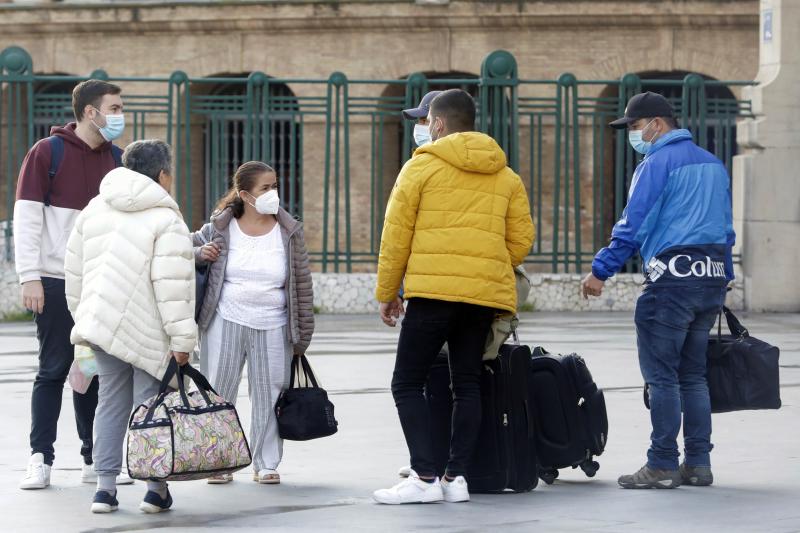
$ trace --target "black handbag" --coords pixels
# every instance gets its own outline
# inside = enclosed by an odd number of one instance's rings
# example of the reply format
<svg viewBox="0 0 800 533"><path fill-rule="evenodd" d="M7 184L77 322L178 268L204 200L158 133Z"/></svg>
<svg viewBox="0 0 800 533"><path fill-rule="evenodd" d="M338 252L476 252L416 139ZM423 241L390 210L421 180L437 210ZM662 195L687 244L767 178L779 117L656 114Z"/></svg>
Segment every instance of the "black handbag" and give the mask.
<svg viewBox="0 0 800 533"><path fill-rule="evenodd" d="M304 441L334 435L338 429L338 423L334 416L334 405L330 402L326 391L319 386L306 356L294 356L292 363L289 388L281 392L276 404L275 411L280 437L287 440ZM306 386L299 387L300 372L304 373Z"/></svg>
<svg viewBox="0 0 800 533"><path fill-rule="evenodd" d="M779 348L751 336L747 330L729 308L723 307L719 318L717 335L709 338L707 354L707 377L712 413L719 413L744 410L777 409L781 407L779 375ZM730 335L722 335L722 316L724 312ZM649 397L648 384L644 384L644 403L649 410Z"/></svg>

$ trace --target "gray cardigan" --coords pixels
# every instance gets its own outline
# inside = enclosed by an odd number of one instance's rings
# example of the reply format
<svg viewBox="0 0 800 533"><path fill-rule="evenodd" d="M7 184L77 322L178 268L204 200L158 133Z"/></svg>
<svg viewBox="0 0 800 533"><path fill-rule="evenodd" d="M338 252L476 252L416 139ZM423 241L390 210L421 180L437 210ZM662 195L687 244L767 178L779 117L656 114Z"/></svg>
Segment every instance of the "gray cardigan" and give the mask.
<svg viewBox="0 0 800 533"><path fill-rule="evenodd" d="M314 329L313 298L313 287L308 258L301 223L281 208L276 216L280 227L287 259L287 279L285 284L288 324L287 333L295 354L304 354L310 343ZM229 226L234 214L229 208L212 215L210 222L192 235L196 262L199 266L207 263L200 258L200 247L209 242L217 242L221 251L218 260L209 266L206 290L198 321L198 326L201 331L207 330L217 309L224 278L227 261L227 244L229 240Z"/></svg>

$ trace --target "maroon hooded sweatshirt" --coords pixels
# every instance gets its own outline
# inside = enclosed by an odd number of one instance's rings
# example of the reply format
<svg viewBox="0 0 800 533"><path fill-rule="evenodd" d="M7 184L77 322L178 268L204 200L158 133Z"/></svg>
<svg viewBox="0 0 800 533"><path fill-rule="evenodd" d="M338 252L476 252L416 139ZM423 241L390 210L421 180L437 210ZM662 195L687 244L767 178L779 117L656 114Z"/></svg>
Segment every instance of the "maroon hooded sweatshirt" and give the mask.
<svg viewBox="0 0 800 533"><path fill-rule="evenodd" d="M21 168L18 182L14 212L14 236L16 269L21 283L46 277L64 279L64 259L66 244L78 214L99 192L99 185L104 176L116 167L112 151L112 142L105 142L94 150L76 135L76 123L72 122L63 127L53 127L50 134L62 138L64 142L63 156L53 180L49 177L51 158L51 147L48 139L39 140L27 154ZM44 206L49 193L50 205Z"/></svg>

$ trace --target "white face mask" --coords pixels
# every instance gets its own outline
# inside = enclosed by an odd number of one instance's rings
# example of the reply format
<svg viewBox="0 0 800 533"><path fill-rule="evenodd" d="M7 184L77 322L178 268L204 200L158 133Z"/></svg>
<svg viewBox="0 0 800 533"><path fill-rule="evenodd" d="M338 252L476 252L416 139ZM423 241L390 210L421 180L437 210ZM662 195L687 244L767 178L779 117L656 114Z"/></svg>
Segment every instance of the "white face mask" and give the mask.
<svg viewBox="0 0 800 533"><path fill-rule="evenodd" d="M420 147L429 143L432 142L429 126L421 124L415 124L414 129L414 139L416 144Z"/></svg>
<svg viewBox="0 0 800 533"><path fill-rule="evenodd" d="M257 197L249 195L255 199L255 203L247 202L255 208L258 213L266 215L273 215L277 214L280 206L280 199L277 190L270 190L265 193Z"/></svg>
<svg viewBox="0 0 800 533"><path fill-rule="evenodd" d="M120 137L124 131L125 127L125 118L123 114L112 115L104 115L106 126L102 127L98 126L92 119L92 124L97 127L102 137L107 141L113 141ZM97 110L98 114L102 115L99 110Z"/></svg>

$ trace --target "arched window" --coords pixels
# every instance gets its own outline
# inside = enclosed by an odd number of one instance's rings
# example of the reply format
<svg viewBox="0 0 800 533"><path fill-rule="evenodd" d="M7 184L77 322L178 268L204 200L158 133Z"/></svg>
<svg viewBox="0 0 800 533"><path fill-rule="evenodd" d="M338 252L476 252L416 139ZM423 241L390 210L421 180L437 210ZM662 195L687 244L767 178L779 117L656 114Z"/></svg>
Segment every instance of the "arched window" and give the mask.
<svg viewBox="0 0 800 533"><path fill-rule="evenodd" d="M212 212L217 201L231 186L231 179L237 168L247 160L259 159L273 167L278 176L282 206L293 214L300 214L302 202L302 133L297 100L290 88L284 83L267 83L268 89L263 97L247 99L247 74L222 74L213 77L203 84L192 84L192 112L195 117L201 116L206 216ZM236 81L216 82L214 78L240 78L242 82Z"/></svg>
<svg viewBox="0 0 800 533"><path fill-rule="evenodd" d="M60 126L75 120L72 105L72 92L79 81L63 80L53 80L51 81L39 81L34 83L33 92L34 103L33 108L33 117L34 139L38 140L49 136L52 127ZM64 73L49 73L47 74L37 74L37 76L69 76Z"/></svg>
<svg viewBox="0 0 800 533"><path fill-rule="evenodd" d="M690 129L696 142L717 156L732 174L732 157L737 154L736 137L736 121L739 115L739 103L731 89L706 75L684 71L647 71L636 74L641 82L641 92L650 91L663 95L672 104L679 127ZM633 171L641 156L630 149L625 132L616 135L605 133L607 141L595 147L595 158L599 152L603 153L602 159L608 163L602 167L604 186L596 192L597 208L602 215L597 218L594 229L596 239L601 240L607 239L613 225L621 215L622 210L626 204ZM606 103L598 106L598 112L604 118L597 127L607 129L607 122L618 114L617 104L620 87L618 83L606 87L602 92L599 101ZM688 89L684 80L693 73L704 79L702 96L706 105L691 109L684 109L684 94ZM640 272L639 260L632 260L623 271Z"/></svg>

